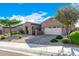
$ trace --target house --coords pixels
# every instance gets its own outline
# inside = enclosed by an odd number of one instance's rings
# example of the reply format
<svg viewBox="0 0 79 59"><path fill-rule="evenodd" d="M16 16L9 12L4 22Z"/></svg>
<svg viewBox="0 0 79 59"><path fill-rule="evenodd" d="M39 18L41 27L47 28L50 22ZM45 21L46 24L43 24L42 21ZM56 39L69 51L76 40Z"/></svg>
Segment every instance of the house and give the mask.
<svg viewBox="0 0 79 59"><path fill-rule="evenodd" d="M51 17L49 18L43 22L41 23L42 29L43 33L44 31L44 34L53 35L62 35L66 33L66 31L63 25L53 17Z"/></svg>
<svg viewBox="0 0 79 59"><path fill-rule="evenodd" d="M19 25L12 27L12 31L18 31L24 34L33 35L45 34L48 35L65 35L66 33L66 28L57 20L53 17L51 17L47 19L40 24L31 22L26 22L20 25ZM1 27L0 29L0 33L8 33L10 29L8 28L10 27Z"/></svg>
<svg viewBox="0 0 79 59"><path fill-rule="evenodd" d="M2 30L3 30L2 26L0 26L0 34L2 34Z"/></svg>
<svg viewBox="0 0 79 59"><path fill-rule="evenodd" d="M23 34L36 35L38 35L41 31L41 25L36 23L29 22L25 22L24 24L19 25L15 27L17 30L18 31L23 32Z"/></svg>
<svg viewBox="0 0 79 59"><path fill-rule="evenodd" d="M8 26L4 27L3 25L2 29L2 33L6 33L10 32L10 27L6 27ZM11 31L13 31L13 32L18 30L14 27L11 27Z"/></svg>
<svg viewBox="0 0 79 59"><path fill-rule="evenodd" d="M12 32L18 31L24 34L35 35L41 34L41 25L37 23L30 22L27 22L23 23L23 24L12 27L11 26L11 31L14 31ZM10 32L10 28L8 27L1 26L0 29L0 34L6 33Z"/></svg>

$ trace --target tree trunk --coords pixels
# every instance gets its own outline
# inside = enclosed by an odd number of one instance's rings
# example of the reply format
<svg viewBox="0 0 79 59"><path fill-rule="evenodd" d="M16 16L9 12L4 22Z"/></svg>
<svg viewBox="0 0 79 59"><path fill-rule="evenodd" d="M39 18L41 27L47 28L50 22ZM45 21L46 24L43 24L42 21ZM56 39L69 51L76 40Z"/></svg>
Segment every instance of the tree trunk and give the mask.
<svg viewBox="0 0 79 59"><path fill-rule="evenodd" d="M71 26L67 26L66 29L66 35L68 35L69 34L71 30Z"/></svg>
<svg viewBox="0 0 79 59"><path fill-rule="evenodd" d="M10 36L12 36L12 33L11 26L9 26L10 32Z"/></svg>
<svg viewBox="0 0 79 59"><path fill-rule="evenodd" d="M67 26L66 29L66 35L68 35L69 31Z"/></svg>
<svg viewBox="0 0 79 59"><path fill-rule="evenodd" d="M69 28L69 26L67 26L66 29L66 35L68 35L70 31Z"/></svg>

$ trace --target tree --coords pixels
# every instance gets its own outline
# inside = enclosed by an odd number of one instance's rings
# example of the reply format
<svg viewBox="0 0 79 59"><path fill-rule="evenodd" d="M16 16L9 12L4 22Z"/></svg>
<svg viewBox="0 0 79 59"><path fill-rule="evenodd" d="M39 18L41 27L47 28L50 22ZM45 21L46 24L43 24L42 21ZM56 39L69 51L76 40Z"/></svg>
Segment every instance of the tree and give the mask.
<svg viewBox="0 0 79 59"><path fill-rule="evenodd" d="M9 27L10 31L10 35L12 36L12 29L11 31L12 26L14 26L20 24L22 22L20 20L12 19L14 20L4 19L0 19L0 25Z"/></svg>
<svg viewBox="0 0 79 59"><path fill-rule="evenodd" d="M70 30L68 29L71 28L73 26L75 26L76 21L77 23L79 11L75 8L77 7L68 6L66 7L62 8L58 10L55 18L61 23L63 24L66 29L66 34L69 34Z"/></svg>

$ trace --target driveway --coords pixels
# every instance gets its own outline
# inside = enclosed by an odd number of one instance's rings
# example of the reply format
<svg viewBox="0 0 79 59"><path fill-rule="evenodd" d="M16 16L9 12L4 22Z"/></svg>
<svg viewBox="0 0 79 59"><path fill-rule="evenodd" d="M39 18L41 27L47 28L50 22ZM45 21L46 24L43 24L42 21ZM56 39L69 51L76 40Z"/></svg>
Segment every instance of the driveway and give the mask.
<svg viewBox="0 0 79 59"><path fill-rule="evenodd" d="M30 44L28 43L34 44L38 44L49 45L50 44L50 40L56 36L52 35L41 35L39 36L32 36L27 39L26 38L26 43L27 43Z"/></svg>

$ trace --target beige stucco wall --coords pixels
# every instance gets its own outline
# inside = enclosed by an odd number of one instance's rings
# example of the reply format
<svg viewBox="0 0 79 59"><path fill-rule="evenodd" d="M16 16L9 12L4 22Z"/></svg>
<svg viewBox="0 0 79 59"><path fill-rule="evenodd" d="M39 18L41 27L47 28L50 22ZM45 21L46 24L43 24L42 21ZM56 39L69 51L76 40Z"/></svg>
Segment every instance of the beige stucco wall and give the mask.
<svg viewBox="0 0 79 59"><path fill-rule="evenodd" d="M23 25L23 29L26 33L26 28L25 28L27 25L28 29L29 34L32 34L32 28L31 23L27 23L27 22Z"/></svg>
<svg viewBox="0 0 79 59"><path fill-rule="evenodd" d="M44 33L45 28L51 28L56 27L61 28L62 33L62 35L64 31L62 27L64 26L60 23L60 22L53 18L49 18L49 19L45 21L41 24L42 26L42 30Z"/></svg>
<svg viewBox="0 0 79 59"><path fill-rule="evenodd" d="M10 29L8 28L2 28L2 32L5 33L6 33L10 32ZM15 28L11 28L11 31L13 31L13 32L18 30Z"/></svg>
<svg viewBox="0 0 79 59"><path fill-rule="evenodd" d="M58 26L62 27L62 24L55 19L50 19L52 20L47 20L42 23L42 27L49 27Z"/></svg>
<svg viewBox="0 0 79 59"><path fill-rule="evenodd" d="M26 28L25 28L27 25L28 29L28 34L32 34L32 27L30 23L27 22L21 25L16 27L16 28L18 31L22 29L26 34Z"/></svg>

